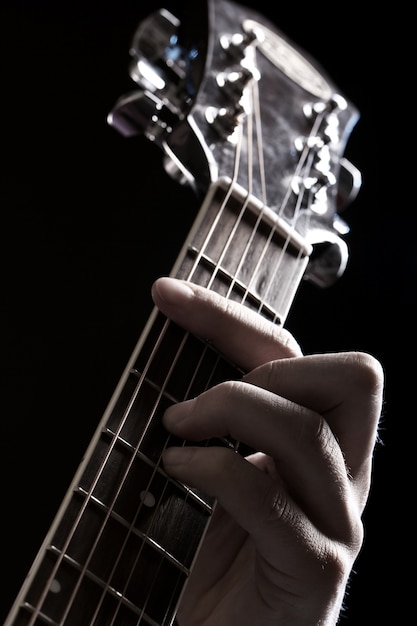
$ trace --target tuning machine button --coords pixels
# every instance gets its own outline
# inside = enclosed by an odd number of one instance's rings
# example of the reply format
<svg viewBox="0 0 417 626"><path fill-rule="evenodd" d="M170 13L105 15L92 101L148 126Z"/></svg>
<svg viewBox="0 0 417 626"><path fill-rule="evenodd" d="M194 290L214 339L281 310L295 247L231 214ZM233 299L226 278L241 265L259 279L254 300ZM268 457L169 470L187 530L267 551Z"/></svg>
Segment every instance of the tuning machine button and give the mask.
<svg viewBox="0 0 417 626"><path fill-rule="evenodd" d="M144 134L151 140L161 144L169 133L186 117L196 90L193 80L194 75L190 68L199 53L191 46L183 47L179 41L180 21L167 10L162 9L153 13L141 22L134 35L130 49L132 59L129 70L131 77L139 87L138 91L126 95L119 99L108 117L109 124L113 126L124 136Z"/></svg>
<svg viewBox="0 0 417 626"><path fill-rule="evenodd" d="M335 234L324 241L315 243L304 277L307 280L323 288L333 285L336 281L344 272L346 268L348 257L348 249L345 241Z"/></svg>
<svg viewBox="0 0 417 626"><path fill-rule="evenodd" d="M240 99L243 95L245 89L251 81L260 79L260 72L255 68L250 68L240 65L235 68L229 70L218 74L216 80L218 87L224 92L226 96L236 99Z"/></svg>
<svg viewBox="0 0 417 626"><path fill-rule="evenodd" d="M169 90L173 85L176 89L179 82L184 79L184 64L180 54L173 44L176 40L176 34L181 22L166 9L162 9L153 13L149 17L142 21L134 34L130 48L130 53L132 60L129 69L130 76L143 89L162 92Z"/></svg>
<svg viewBox="0 0 417 626"><path fill-rule="evenodd" d="M253 32L244 33L224 34L220 36L220 45L233 59L241 60L245 58L249 47L257 40L256 34Z"/></svg>
<svg viewBox="0 0 417 626"><path fill-rule="evenodd" d="M112 126L124 137L131 137L143 134L150 140L158 143L162 142L162 138L166 133L170 133L177 118L175 111L171 111L167 103L163 103L159 98L149 91L143 92L137 91L120 98L113 109L108 116L108 123Z"/></svg>
<svg viewBox="0 0 417 626"><path fill-rule="evenodd" d="M208 107L205 114L207 122L215 129L220 136L233 143L236 136L236 130L242 123L246 115L246 113L242 105L236 104L236 105L218 108L212 107Z"/></svg>
<svg viewBox="0 0 417 626"><path fill-rule="evenodd" d="M345 208L354 201L358 194L362 184L362 176L360 172L349 160L344 157L342 157L340 161L340 170L338 184L338 188L337 207L339 211Z"/></svg>

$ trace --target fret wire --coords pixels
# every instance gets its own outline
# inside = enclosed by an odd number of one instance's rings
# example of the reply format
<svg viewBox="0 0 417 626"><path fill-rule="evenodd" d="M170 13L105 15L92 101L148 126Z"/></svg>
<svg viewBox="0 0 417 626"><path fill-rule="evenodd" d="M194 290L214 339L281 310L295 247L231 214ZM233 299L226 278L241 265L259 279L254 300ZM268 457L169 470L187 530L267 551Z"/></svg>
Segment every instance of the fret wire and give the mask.
<svg viewBox="0 0 417 626"><path fill-rule="evenodd" d="M277 317L276 313L270 305L263 301L252 291L244 283L223 267L217 267L216 270L218 275L219 275L233 284L235 291L243 292L247 291L246 296L246 300L251 300L258 303L258 310L262 309L268 313L267 318L270 319ZM216 263L213 259L206 254L202 254L201 257L202 266L216 267ZM199 253L195 247L191 246L189 248L189 253L195 256ZM301 255L300 251L298 259Z"/></svg>

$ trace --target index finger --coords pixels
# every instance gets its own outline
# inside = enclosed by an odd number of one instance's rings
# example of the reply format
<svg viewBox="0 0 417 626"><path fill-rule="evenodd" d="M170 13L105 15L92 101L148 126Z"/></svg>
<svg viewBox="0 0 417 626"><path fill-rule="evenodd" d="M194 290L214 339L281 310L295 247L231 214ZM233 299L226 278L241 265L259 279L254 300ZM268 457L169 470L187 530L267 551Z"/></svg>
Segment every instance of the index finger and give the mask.
<svg viewBox="0 0 417 626"><path fill-rule="evenodd" d="M163 276L155 282L152 289L152 296L157 307L169 318L194 335L202 337L215 345L224 356L245 370L249 370L271 360L302 355L301 349L291 334L282 327L267 320L244 305L227 299L210 290L189 282Z"/></svg>

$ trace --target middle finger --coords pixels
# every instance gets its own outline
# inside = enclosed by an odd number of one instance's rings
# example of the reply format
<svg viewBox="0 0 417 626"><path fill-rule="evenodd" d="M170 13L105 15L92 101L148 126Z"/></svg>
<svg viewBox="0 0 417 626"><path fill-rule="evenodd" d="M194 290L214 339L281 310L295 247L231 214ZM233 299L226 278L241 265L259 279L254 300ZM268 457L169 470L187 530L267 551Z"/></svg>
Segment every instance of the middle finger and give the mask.
<svg viewBox="0 0 417 626"><path fill-rule="evenodd" d="M337 538L345 538L351 527L350 512L347 505L350 486L342 453L328 425L319 414L259 387L243 382L228 382L208 390L195 399L174 405L167 410L164 417L165 426L177 436L196 441L201 441L214 437L230 437L272 457L279 477L283 481L290 496L321 530Z"/></svg>

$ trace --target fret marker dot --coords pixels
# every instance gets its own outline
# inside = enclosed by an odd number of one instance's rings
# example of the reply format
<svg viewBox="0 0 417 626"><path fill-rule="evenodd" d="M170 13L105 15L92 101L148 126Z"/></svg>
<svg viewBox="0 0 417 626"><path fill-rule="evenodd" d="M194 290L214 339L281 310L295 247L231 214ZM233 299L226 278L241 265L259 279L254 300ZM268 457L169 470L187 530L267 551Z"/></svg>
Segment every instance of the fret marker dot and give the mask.
<svg viewBox="0 0 417 626"><path fill-rule="evenodd" d="M61 590L61 586L58 580L54 579L51 584L50 587L50 591L53 593L58 594Z"/></svg>
<svg viewBox="0 0 417 626"><path fill-rule="evenodd" d="M154 506L155 504L155 498L151 492L147 491L141 491L140 496L141 500L145 506L146 506L150 508Z"/></svg>

